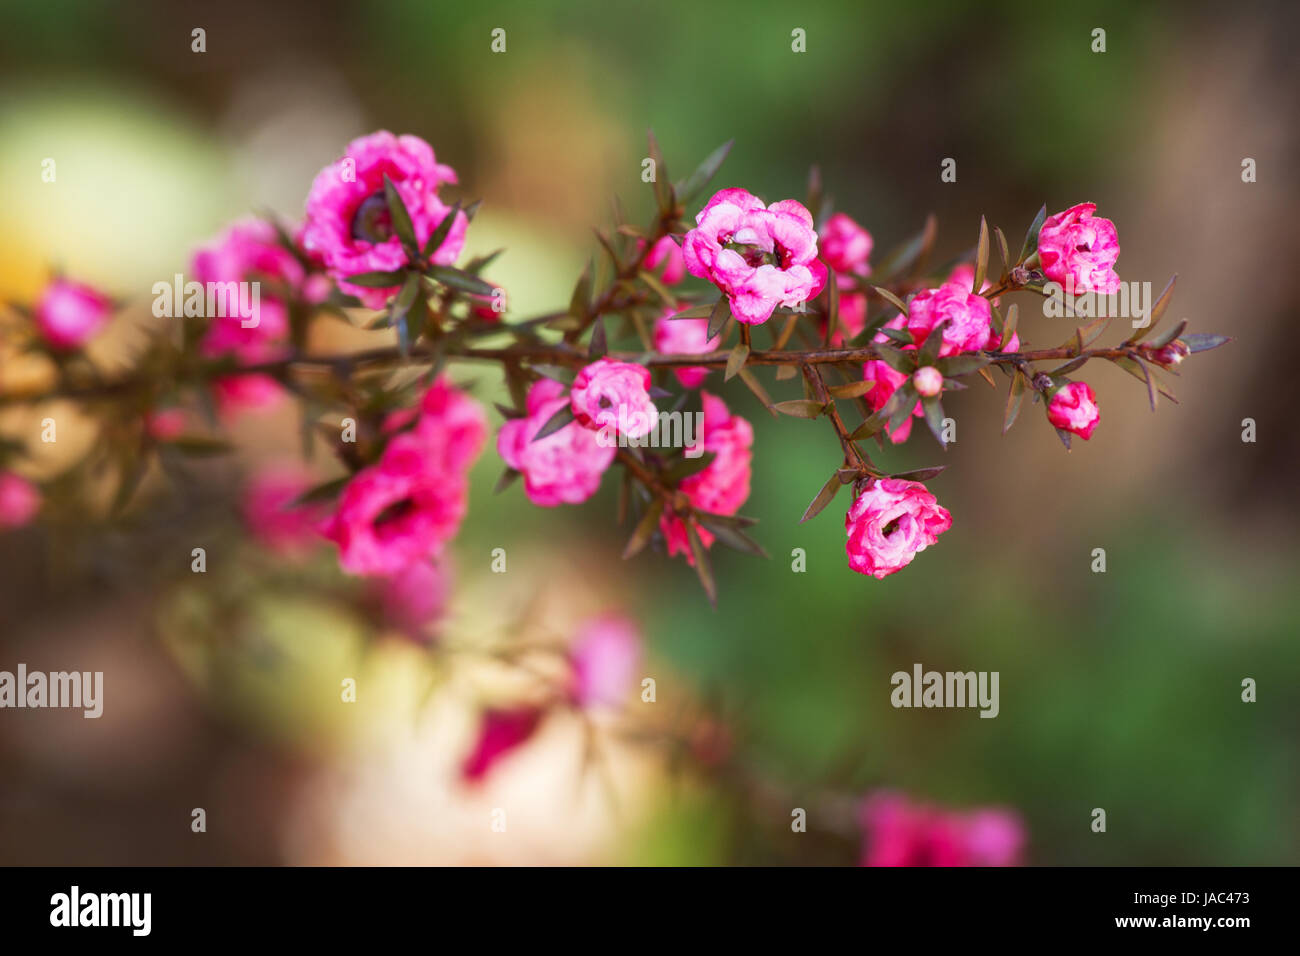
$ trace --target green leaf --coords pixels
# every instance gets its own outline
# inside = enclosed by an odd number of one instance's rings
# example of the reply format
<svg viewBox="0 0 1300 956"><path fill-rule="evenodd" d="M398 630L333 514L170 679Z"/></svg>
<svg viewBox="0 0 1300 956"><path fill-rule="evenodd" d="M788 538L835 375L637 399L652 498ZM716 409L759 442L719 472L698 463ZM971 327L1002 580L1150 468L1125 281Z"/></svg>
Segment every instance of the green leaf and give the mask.
<svg viewBox="0 0 1300 956"><path fill-rule="evenodd" d="M234 448L228 441L195 436L182 436L170 441L168 445L187 457L212 457L230 452Z"/></svg>
<svg viewBox="0 0 1300 956"><path fill-rule="evenodd" d="M752 392L774 417L778 414L775 410L769 396L757 378L749 368L741 368L737 374Z"/></svg>
<svg viewBox="0 0 1300 956"><path fill-rule="evenodd" d="M729 381L744 367L750 352L750 346L741 340L732 350L728 357L724 374L724 381Z"/></svg>
<svg viewBox="0 0 1300 956"><path fill-rule="evenodd" d="M840 385L831 386L827 389L831 396L838 399L853 399L864 395L877 384L871 380L863 380Z"/></svg>
<svg viewBox="0 0 1300 956"><path fill-rule="evenodd" d="M836 277L832 275L826 285L827 293L827 319L824 343L829 346L838 328L839 322L839 286Z"/></svg>
<svg viewBox="0 0 1300 956"><path fill-rule="evenodd" d="M891 397L890 401L886 407L891 409L889 413L889 430L893 432L902 426L912 414L919 399L920 398L910 380L899 386Z"/></svg>
<svg viewBox="0 0 1300 956"><path fill-rule="evenodd" d="M725 295L714 304L710 312L707 330L707 339L711 340L719 336L731 316L729 301Z"/></svg>
<svg viewBox="0 0 1300 956"><path fill-rule="evenodd" d="M993 233L997 242L1004 274L1010 268L1011 264L1008 243L1004 232L998 227L994 227Z"/></svg>
<svg viewBox="0 0 1300 956"><path fill-rule="evenodd" d="M675 204L674 193L664 160L659 146L652 130L648 134L650 158L654 161L655 177L653 188L656 201L660 214L665 216L670 215Z"/></svg>
<svg viewBox="0 0 1300 956"><path fill-rule="evenodd" d="M729 524L712 520L704 515L699 515L697 520L699 524L712 532L721 543L728 547L741 552L767 559L769 556L761 546L742 531Z"/></svg>
<svg viewBox="0 0 1300 956"><path fill-rule="evenodd" d="M622 553L623 560L627 560L639 553L651 539L658 528L663 509L662 499L656 498L649 503L646 510L637 524Z"/></svg>
<svg viewBox="0 0 1300 956"><path fill-rule="evenodd" d="M943 436L944 425L943 427L944 414L939 396L930 396L921 398L921 403L924 414L925 420L936 440L945 451L947 444Z"/></svg>
<svg viewBox="0 0 1300 956"><path fill-rule="evenodd" d="M1039 233L1046 217L1046 205L1044 204L1037 213L1027 232L1017 264L1022 264L1037 251Z"/></svg>
<svg viewBox="0 0 1300 956"><path fill-rule="evenodd" d="M1018 305L1013 303L1009 307L1005 323L1003 325L1002 335L998 343L998 351L1003 350L1012 340L1013 335L1015 334L1018 322Z"/></svg>
<svg viewBox="0 0 1300 956"><path fill-rule="evenodd" d="M603 317L597 317L594 321L588 351L588 358L594 361L607 354L608 350L605 325Z"/></svg>
<svg viewBox="0 0 1300 956"><path fill-rule="evenodd" d="M574 421L575 416L570 405L565 405L556 411L533 437L531 441L538 441L558 431Z"/></svg>
<svg viewBox="0 0 1300 956"><path fill-rule="evenodd" d="M493 488L493 495L501 493L511 485L521 476L520 472L507 466Z"/></svg>
<svg viewBox="0 0 1300 956"><path fill-rule="evenodd" d="M1174 274L1171 278L1151 309L1147 325L1141 328L1135 329L1132 335L1128 338L1129 343L1137 342L1154 330L1159 323L1171 300L1178 274Z"/></svg>
<svg viewBox="0 0 1300 956"><path fill-rule="evenodd" d="M419 254L419 245L410 215L394 184L387 174L384 174L384 185L385 197L393 229L409 256L414 257Z"/></svg>
<svg viewBox="0 0 1300 956"><path fill-rule="evenodd" d="M638 274L639 278L657 295L668 308L676 308L676 299L658 277L648 270L641 270Z"/></svg>
<svg viewBox="0 0 1300 956"><path fill-rule="evenodd" d="M957 377L977 371L991 364L993 360L988 356L982 353L961 354L938 360L936 367L947 377Z"/></svg>
<svg viewBox="0 0 1300 956"><path fill-rule="evenodd" d="M881 286L871 285L873 290L892 305L897 308L902 315L906 317L908 313L907 305L902 300L889 290ZM888 330L884 330L888 334Z"/></svg>
<svg viewBox="0 0 1300 956"><path fill-rule="evenodd" d="M1006 434L1014 423L1019 413L1022 403L1027 381L1023 374L1018 370L1014 373L1008 393L1008 397L1004 415L1004 421L1001 433Z"/></svg>
<svg viewBox="0 0 1300 956"><path fill-rule="evenodd" d="M338 495L351 479L352 475L346 475L312 487L298 496L289 503L285 508L295 508L306 505L332 500Z"/></svg>
<svg viewBox="0 0 1300 956"><path fill-rule="evenodd" d="M986 277L987 271L990 247L990 238L986 217L981 216L980 231L977 245L975 270L972 293L978 295Z"/></svg>
<svg viewBox="0 0 1300 956"><path fill-rule="evenodd" d="M677 187L677 194L682 202L687 202L696 196L713 178L727 157L734 143L733 138L715 149L695 170L690 176Z"/></svg>
<svg viewBox="0 0 1300 956"><path fill-rule="evenodd" d="M1216 334L1192 333L1183 336L1182 340L1187 346L1190 352L1194 353L1211 350L1232 341L1231 337Z"/></svg>
<svg viewBox="0 0 1300 956"><path fill-rule="evenodd" d="M692 555L694 559L696 573L709 599L711 605L716 608L717 600L717 590L708 556L697 531L694 520L686 519L686 526Z"/></svg>
<svg viewBox="0 0 1300 956"><path fill-rule="evenodd" d="M423 252L424 257L429 257L443 244L454 224L457 216L461 209L461 201L457 200L432 233L425 245Z"/></svg>
<svg viewBox="0 0 1300 956"><path fill-rule="evenodd" d="M669 320L696 319L711 317L717 303L706 303L687 308L678 312L668 317Z"/></svg>
<svg viewBox="0 0 1300 956"><path fill-rule="evenodd" d="M425 274L429 278L449 287L468 294L491 297L493 293L493 286L479 277L455 268L440 266L431 266Z"/></svg>
<svg viewBox="0 0 1300 956"><path fill-rule="evenodd" d="M817 515L829 505L842 485L838 472L833 474L808 506L799 522L804 523Z"/></svg>
<svg viewBox="0 0 1300 956"><path fill-rule="evenodd" d="M890 276L903 273L923 261L932 246L937 233L937 218L931 214L920 232L892 251L874 268L877 273L884 276Z"/></svg>
<svg viewBox="0 0 1300 956"><path fill-rule="evenodd" d="M897 479L922 482L937 476L945 470L947 466L941 465L894 474L890 476Z"/></svg>
<svg viewBox="0 0 1300 956"><path fill-rule="evenodd" d="M1179 338L1186 328L1189 323L1184 319L1152 339L1147 343L1147 347L1151 349L1159 349Z"/></svg>
<svg viewBox="0 0 1300 956"><path fill-rule="evenodd" d="M700 472L707 468L716 459L716 452L706 452L696 457L689 457L684 454L673 463L663 474L668 481L675 483Z"/></svg>
<svg viewBox="0 0 1300 956"><path fill-rule="evenodd" d="M400 285L404 281L405 271L399 270L395 271L376 271L360 273L352 276L345 277L342 281L357 286L367 288L387 288Z"/></svg>
<svg viewBox="0 0 1300 956"><path fill-rule="evenodd" d="M885 346L877 346L876 350L880 357L891 369L911 375L916 369L917 352L913 350L904 351Z"/></svg>
<svg viewBox="0 0 1300 956"><path fill-rule="evenodd" d="M772 408L786 415L808 419L816 419L825 409L825 405L816 401L805 399L797 399L775 403Z"/></svg>

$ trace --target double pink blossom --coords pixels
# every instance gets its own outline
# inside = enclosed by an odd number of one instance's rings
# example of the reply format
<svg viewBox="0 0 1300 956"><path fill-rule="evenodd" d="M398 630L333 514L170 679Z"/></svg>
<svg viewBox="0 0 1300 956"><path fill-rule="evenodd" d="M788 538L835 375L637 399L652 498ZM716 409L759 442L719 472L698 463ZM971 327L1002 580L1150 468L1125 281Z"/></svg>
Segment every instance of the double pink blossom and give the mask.
<svg viewBox="0 0 1300 956"><path fill-rule="evenodd" d="M877 867L900 866L1014 866L1020 863L1025 841L1024 827L1018 815L1008 810L990 808L964 812L947 811L911 801L899 794L883 792L869 796L860 807L860 819L864 834L861 865Z"/></svg>
<svg viewBox="0 0 1300 956"><path fill-rule="evenodd" d="M720 344L720 337L708 338L708 319L671 319L671 310L658 319L653 330L653 339L656 350L666 354L702 354L717 350ZM709 368L702 366L674 367L674 374L684 388L695 388L701 385L709 373Z"/></svg>
<svg viewBox="0 0 1300 956"><path fill-rule="evenodd" d="M1038 239L1038 254L1043 271L1050 280L1064 285L1071 284L1075 293L1092 292L1109 295L1118 291L1120 280L1113 268L1121 252L1116 227L1112 221L1094 216L1096 204L1082 203L1046 218L1041 228Z"/></svg>
<svg viewBox="0 0 1300 956"><path fill-rule="evenodd" d="M10 529L25 525L31 521L40 508L41 496L36 486L26 479L13 472L0 471L0 529Z"/></svg>
<svg viewBox="0 0 1300 956"><path fill-rule="evenodd" d="M951 517L924 485L918 482L892 478L876 479L855 499L846 516L848 565L855 571L881 579L906 567L917 554L936 542L938 535L951 528Z"/></svg>
<svg viewBox="0 0 1300 956"><path fill-rule="evenodd" d="M813 298L823 289L827 275L825 265L817 258L818 248L811 213L794 199L774 203L769 207L744 189L732 188L717 192L696 217L697 226L684 237L683 252L686 268L692 275L710 280L727 296L733 316L741 323L756 325L767 321L778 306L794 307Z"/></svg>
<svg viewBox="0 0 1300 956"><path fill-rule="evenodd" d="M570 391L571 408L579 425L596 430L607 429L612 433L616 431L630 438L639 438L648 434L656 427L658 412L649 394L652 379L649 370L641 365L602 358L580 370Z"/></svg>
<svg viewBox="0 0 1300 956"><path fill-rule="evenodd" d="M344 291L357 296L367 306L378 309L399 287L367 288L346 283L346 277L367 272L400 270L408 264L408 256L394 230L385 195L384 176L392 181L409 214L421 249L452 209L436 195L442 183L457 183L456 173L449 166L438 164L430 144L417 137L380 131L352 141L341 158L321 171L315 178L306 203L306 221L302 236L303 250L319 258ZM462 250L468 225L466 214L459 212L442 244L429 256L433 265L453 265Z"/></svg>
<svg viewBox="0 0 1300 956"><path fill-rule="evenodd" d="M1088 384L1080 381L1067 384L1053 393L1049 402L1047 412L1049 421L1056 427L1077 435L1085 440L1089 440L1099 421L1099 410L1094 392Z"/></svg>
<svg viewBox="0 0 1300 956"><path fill-rule="evenodd" d="M715 455L707 466L700 471L683 479L678 486L694 509L713 514L734 515L748 498L750 492L753 430L749 422L739 415L732 415L723 400L706 392L702 392L703 414L703 452ZM683 552L690 564L694 564L685 522L680 516L668 514L661 518L661 527L670 556ZM703 547L711 547L715 535L703 527L696 527Z"/></svg>
<svg viewBox="0 0 1300 956"><path fill-rule="evenodd" d="M940 356L948 356L967 351L977 351L986 348L992 334L991 308L987 299L970 291L970 286L949 282L936 289L928 289L916 294L908 304L906 327L918 347L923 346L932 331L941 327L942 344L939 351Z"/></svg>
<svg viewBox="0 0 1300 956"><path fill-rule="evenodd" d="M34 305L35 324L43 339L51 348L62 351L70 351L81 347L100 331L109 318L111 311L111 299L88 285L63 278L55 278L49 282Z"/></svg>
<svg viewBox="0 0 1300 956"><path fill-rule="evenodd" d="M557 412L569 404L565 386L550 379L541 379L533 384L527 395L527 417L507 420L502 426L497 439L497 450L508 466L522 473L526 495L533 503L545 507L580 503L593 496L616 453L614 443L601 443L598 433L572 421L539 441L533 438Z"/></svg>
<svg viewBox="0 0 1300 956"><path fill-rule="evenodd" d="M440 379L424 396L415 424L391 438L377 463L359 471L344 487L333 515L323 524L322 533L338 545L340 564L349 573L364 575L390 575L404 570L411 562L437 556L446 542L455 535L467 509L468 484L467 469L481 449L486 433L481 407Z"/></svg>

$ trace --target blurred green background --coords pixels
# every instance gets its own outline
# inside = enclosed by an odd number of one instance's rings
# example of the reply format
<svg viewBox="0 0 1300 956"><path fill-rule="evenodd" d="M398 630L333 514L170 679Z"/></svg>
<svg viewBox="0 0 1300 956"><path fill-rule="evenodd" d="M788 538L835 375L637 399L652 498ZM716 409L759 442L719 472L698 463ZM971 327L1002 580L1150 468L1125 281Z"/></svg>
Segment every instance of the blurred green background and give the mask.
<svg viewBox="0 0 1300 956"><path fill-rule="evenodd" d="M886 467L950 466L932 485L954 528L904 572L879 583L847 570L841 517L848 493L806 526L797 523L839 450L818 423L770 419L743 388L724 388L727 401L756 424L750 513L770 563L715 550L722 599L715 613L683 563L648 554L621 566L615 483L582 508L531 507L517 487L493 497L500 464L491 448L476 466L471 512L454 550L466 602L494 603L488 552L511 551L511 588L564 577L642 621L666 706L685 698L715 700L746 763L797 798L883 786L954 807L999 804L1018 808L1034 864L1282 864L1300 862L1296 469L1300 464L1286 356L1295 338L1297 25L1291 4L229 3L53 1L0 11L0 297L29 297L51 263L141 301L156 280L183 269L191 250L237 215L267 208L299 217L310 179L350 138L380 127L427 138L461 176L461 194L485 199L467 253L508 247L494 272L519 317L562 307L616 195L643 220L652 207L640 177L646 130L653 127L675 177L730 137L736 145L714 186L742 185L767 199L803 198L809 166L817 163L835 203L875 235L876 259L938 215L937 262L973 246L981 214L1003 227L1014 246L1042 202L1050 211L1091 200L1119 226L1125 280L1179 280L1170 318L1237 337L1229 347L1195 358L1153 416L1140 383L1108 366L1086 374L1100 396L1102 423L1067 455L1034 407L1000 436L1003 397L977 384L947 404L959 426L946 455L920 430L881 458ZM196 694L152 636L159 605L187 569L137 557L125 575L104 573L117 537L85 543L98 557L71 574L48 574L36 533L0 538L2 665L75 666L87 653L131 686L132 715L47 733L44 714L0 717L0 856L7 862L853 862L853 842L791 840L787 817L757 821L737 793L701 784L680 795L657 780L643 784L655 796L602 838L566 854L547 842L545 825L506 854L453 843L434 827L426 840L373 835L379 814L410 821L431 814L424 796L393 794L425 771L430 752L415 744L392 758L389 777L321 744L330 719L309 706L276 716L249 704L260 692ZM262 634L284 653L267 663L235 656L236 668L269 668L276 688L302 681L305 661L321 652L347 658L353 622L308 600L284 573L256 563L227 600L264 602ZM1001 672L1001 714L891 709L889 674L918 662L933 669ZM229 483L218 468L182 507L149 504L172 536L223 525ZM1071 330L1022 299L1021 336L1035 347L1062 342ZM293 420L247 424L247 461L256 461L294 434ZM336 797L338 773L361 770L391 782L373 801ZM550 840L569 842L586 810L557 799ZM189 806L216 806L207 843L188 833ZM193 615L163 616L175 645ZM56 157L59 182L38 179L42 157ZM939 162L957 159L957 183L941 183ZM1241 159L1258 161L1258 183L1241 182ZM1258 682L1258 703L1241 703L1241 679ZM1107 811L1108 833L1089 830L1094 807ZM206 29L207 53L191 52L191 29ZM507 52L492 54L489 33L506 29ZM807 31L807 53L791 52L791 30ZM1093 548L1106 548L1107 572L1094 574ZM1242 419L1253 418L1258 442L1241 441ZM1093 28L1106 30L1104 54L1091 52ZM806 573L791 570L792 549L807 554Z"/></svg>

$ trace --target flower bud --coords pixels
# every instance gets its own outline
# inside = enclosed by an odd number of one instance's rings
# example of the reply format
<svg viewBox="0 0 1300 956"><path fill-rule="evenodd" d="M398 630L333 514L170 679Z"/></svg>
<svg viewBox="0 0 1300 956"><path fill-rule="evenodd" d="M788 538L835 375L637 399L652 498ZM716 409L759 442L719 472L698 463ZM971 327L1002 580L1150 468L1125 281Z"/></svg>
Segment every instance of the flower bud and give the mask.
<svg viewBox="0 0 1300 956"><path fill-rule="evenodd" d="M917 393L923 397L932 397L941 393L943 385L943 375L938 369L932 366L926 366L917 370L913 377L913 383Z"/></svg>

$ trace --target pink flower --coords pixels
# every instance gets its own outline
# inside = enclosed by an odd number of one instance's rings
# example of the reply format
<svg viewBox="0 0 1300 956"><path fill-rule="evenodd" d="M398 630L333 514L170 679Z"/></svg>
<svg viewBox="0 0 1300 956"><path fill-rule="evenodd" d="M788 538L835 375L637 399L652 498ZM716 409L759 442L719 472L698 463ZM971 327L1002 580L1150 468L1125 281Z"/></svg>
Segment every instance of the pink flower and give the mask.
<svg viewBox="0 0 1300 956"><path fill-rule="evenodd" d="M666 354L701 354L714 351L720 346L720 337L709 339L707 333L708 319L672 319L670 310L657 320L654 328L653 339L656 350ZM674 367L674 374L684 388L697 388L708 375L709 369L703 366Z"/></svg>
<svg viewBox="0 0 1300 956"><path fill-rule="evenodd" d="M749 422L739 415L732 415L722 399L702 391L703 413L703 453L713 453L714 457L704 469L683 479L678 486L692 507L700 511L723 515L734 515L748 498L750 491L753 431ZM660 521L670 557L682 552L692 566L694 562L685 521L676 515L665 515ZM697 530L703 547L710 548L715 536L705 528L698 526Z"/></svg>
<svg viewBox="0 0 1300 956"><path fill-rule="evenodd" d="M292 465L275 465L263 469L250 479L244 491L242 503L242 515L253 537L268 550L285 557L300 557L318 543L317 528L325 510L321 504L293 506L294 501L314 484L312 476L302 468Z"/></svg>
<svg viewBox="0 0 1300 956"><path fill-rule="evenodd" d="M203 356L233 355L248 364L272 360L282 353L289 330L286 302L272 290L278 284L293 292L303 283L304 271L297 259L279 243L274 228L264 220L248 219L232 225L214 242L199 249L193 256L190 270L200 284L259 282L257 298L253 299L251 290L231 295L222 310L227 314L207 316L210 324L199 346ZM249 315L241 314L241 305L248 305Z"/></svg>
<svg viewBox="0 0 1300 956"><path fill-rule="evenodd" d="M873 247L873 240L870 233L844 213L835 213L826 222L819 236L822 261L837 273L865 276L871 274L867 262Z"/></svg>
<svg viewBox="0 0 1300 956"><path fill-rule="evenodd" d="M943 387L943 374L933 366L925 366L914 372L913 383L919 395L923 397L932 397L940 394Z"/></svg>
<svg viewBox="0 0 1300 956"><path fill-rule="evenodd" d="M636 675L641 656L641 636L633 623L619 616L607 615L587 622L580 631L570 652L570 658L573 670L572 697L578 705L585 708L607 707L612 708L622 705L636 682Z"/></svg>
<svg viewBox="0 0 1300 956"><path fill-rule="evenodd" d="M230 418L247 411L258 409L265 410L277 404L288 396L273 376L261 373L225 375L212 380L212 390L219 412L223 417Z"/></svg>
<svg viewBox="0 0 1300 956"><path fill-rule="evenodd" d="M868 488L856 498L846 516L848 565L855 571L882 579L910 564L916 554L935 542L938 535L951 528L951 516L921 482L890 478L873 480Z"/></svg>
<svg viewBox="0 0 1300 956"><path fill-rule="evenodd" d="M571 407L578 422L585 427L598 430L603 428L620 432L630 438L639 438L650 433L657 423L657 410L650 397L651 377L649 370L640 365L603 358L581 369L574 382L570 394Z"/></svg>
<svg viewBox="0 0 1300 956"><path fill-rule="evenodd" d="M40 508L41 496L37 488L30 482L13 472L0 471L0 529L8 529L20 527L30 522Z"/></svg>
<svg viewBox="0 0 1300 956"><path fill-rule="evenodd" d="M836 331L831 338L831 345L841 346L848 341L857 337L865 327L867 314L867 298L865 294L857 292L842 292L839 301L839 314ZM820 326L824 332L824 320Z"/></svg>
<svg viewBox="0 0 1300 956"><path fill-rule="evenodd" d="M109 298L91 287L62 278L55 278L45 287L34 308L36 326L47 344L52 348L65 351L79 348L92 338L108 320L111 307Z"/></svg>
<svg viewBox="0 0 1300 956"><path fill-rule="evenodd" d="M471 783L481 782L500 761L529 740L536 731L545 712L537 707L520 707L512 709L489 709L483 713L478 736L473 748L464 761L461 769L462 779Z"/></svg>
<svg viewBox="0 0 1300 956"><path fill-rule="evenodd" d="M502 426L497 441L498 451L508 466L522 473L526 495L535 504L549 508L563 503L578 504L590 498L598 489L602 476L617 453L614 443L602 444L598 433L572 422L538 441L533 441L533 436L561 409L570 404L563 385L550 379L542 379L532 384L527 397L527 417L507 420Z"/></svg>
<svg viewBox="0 0 1300 956"><path fill-rule="evenodd" d="M663 236L651 248L643 263L645 269L652 272L661 265L663 266L660 276L665 284L672 285L681 281L685 273L685 267L682 250L671 236ZM639 248L644 248L644 240L639 240Z"/></svg>
<svg viewBox="0 0 1300 956"><path fill-rule="evenodd" d="M430 639L430 626L443 616L450 589L444 560L437 565L425 560L416 560L394 574L381 579L376 584L374 594L384 620L391 626L418 643L427 643Z"/></svg>
<svg viewBox="0 0 1300 956"><path fill-rule="evenodd" d="M161 442L169 442L181 436L184 432L187 425L187 418L185 410L179 407L169 407L150 410L145 416L144 425L146 434L155 440Z"/></svg>
<svg viewBox="0 0 1300 956"><path fill-rule="evenodd" d="M1090 438L1099 421L1099 412L1095 394L1087 382L1071 382L1056 391L1051 397L1047 411L1049 421L1056 427L1075 434L1086 440Z"/></svg>
<svg viewBox="0 0 1300 956"><path fill-rule="evenodd" d="M1038 252L1043 270L1049 279L1063 285L1071 285L1076 293L1091 291L1108 295L1118 291L1120 280L1113 267L1121 252L1116 227L1110 220L1093 217L1097 205L1091 203L1082 203L1047 218L1039 231Z"/></svg>
<svg viewBox="0 0 1300 956"><path fill-rule="evenodd" d="M378 462L358 472L344 488L333 516L325 522L320 531L339 546L340 565L348 572L363 575L389 575L405 570L410 563L439 555L445 542L455 535L467 509L468 486L467 469L481 449L487 431L479 405L440 379L425 393L414 426L391 437ZM390 427L399 424L405 416L390 417Z"/></svg>
<svg viewBox="0 0 1300 956"><path fill-rule="evenodd" d="M343 157L317 174L308 197L302 243L305 252L318 256L343 291L357 296L366 306L379 309L398 286L377 289L355 286L344 281L349 276L372 271L396 271L408 266L408 257L393 229L385 196L384 176L391 178L410 215L421 249L451 209L436 196L442 183L458 181L452 168L437 163L433 149L419 137L380 131L350 142ZM435 265L452 265L463 248L469 220L462 211L456 218L446 238L429 259Z"/></svg>
<svg viewBox="0 0 1300 956"><path fill-rule="evenodd" d="M697 227L686 235L683 246L685 266L692 275L710 280L727 296L735 319L748 325L766 322L778 306L793 306L812 299L824 288L827 268L817 258L817 238L809 211L795 200L784 200L767 207L756 197L742 189L735 188L718 191L696 217Z"/></svg>
<svg viewBox="0 0 1300 956"><path fill-rule="evenodd" d="M880 360L871 360L863 364L864 380L871 381L876 384L863 396L875 412L885 407L896 390L909 379L905 373L896 371L885 362ZM886 426L885 433L895 445L906 442L910 436L913 418L909 417L893 430ZM923 410L918 400L912 414L918 417L923 416Z"/></svg>
<svg viewBox="0 0 1300 956"><path fill-rule="evenodd" d="M883 792L871 795L862 805L860 817L864 832L862 866L1013 866L1019 863L1024 841L1023 825L1016 813L998 809L982 809L967 813L950 812L911 802L899 794Z"/></svg>
<svg viewBox="0 0 1300 956"><path fill-rule="evenodd" d="M943 340L939 355L948 356L961 352L982 350L989 340L991 331L991 309L988 300L981 296L971 293L969 287L953 283L946 283L939 288L924 290L914 296L908 305L907 327L918 347L923 345L931 331L943 323L941 334Z"/></svg>

